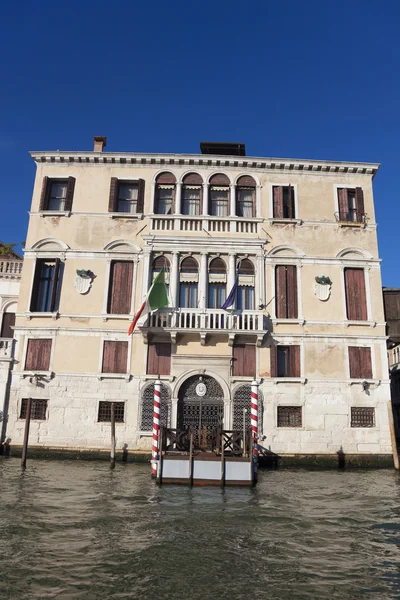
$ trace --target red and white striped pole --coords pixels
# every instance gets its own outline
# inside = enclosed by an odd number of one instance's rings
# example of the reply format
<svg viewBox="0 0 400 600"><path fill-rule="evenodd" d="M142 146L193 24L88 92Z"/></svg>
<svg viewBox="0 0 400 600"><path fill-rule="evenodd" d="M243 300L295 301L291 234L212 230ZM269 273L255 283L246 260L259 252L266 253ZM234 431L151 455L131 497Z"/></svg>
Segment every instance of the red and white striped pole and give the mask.
<svg viewBox="0 0 400 600"><path fill-rule="evenodd" d="M160 421L160 413L161 391L161 381L157 379L154 385L154 397L153 420L153 431L152 454L152 476L155 477L157 476L157 461L159 457L159 443Z"/></svg>
<svg viewBox="0 0 400 600"><path fill-rule="evenodd" d="M251 427L254 445L258 443L258 385L257 381L253 380L251 384ZM258 454L256 448L254 447L253 453Z"/></svg>

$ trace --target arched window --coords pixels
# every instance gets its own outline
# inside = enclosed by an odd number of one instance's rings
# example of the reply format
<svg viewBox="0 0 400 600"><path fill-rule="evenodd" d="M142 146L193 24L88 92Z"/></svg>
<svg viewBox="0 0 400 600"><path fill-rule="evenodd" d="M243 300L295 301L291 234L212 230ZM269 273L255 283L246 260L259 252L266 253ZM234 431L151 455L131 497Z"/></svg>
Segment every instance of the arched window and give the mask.
<svg viewBox="0 0 400 600"><path fill-rule="evenodd" d="M237 307L237 309L244 310L254 310L255 298L255 280L254 265L250 260L245 258L240 261L238 271Z"/></svg>
<svg viewBox="0 0 400 600"><path fill-rule="evenodd" d="M169 293L169 282L170 264L168 259L165 256L161 255L156 257L153 261L152 268L152 282L154 280L163 267L165 271L165 282L167 290L167 293Z"/></svg>
<svg viewBox="0 0 400 600"><path fill-rule="evenodd" d="M223 174L217 174L212 176L210 180L209 201L209 211L210 215L224 217L229 216L229 206L230 182L228 177Z"/></svg>
<svg viewBox="0 0 400 600"><path fill-rule="evenodd" d="M184 308L196 308L198 300L198 279L199 277L198 272L199 270L197 261L192 257L188 257L182 260L180 268L179 304L179 307Z"/></svg>
<svg viewBox="0 0 400 600"><path fill-rule="evenodd" d="M233 429L243 431L243 424L247 429L250 428L251 414L251 386L247 384L236 388L233 395ZM259 388L258 395L258 428L259 436L261 436L263 432L263 396L261 391Z"/></svg>
<svg viewBox="0 0 400 600"><path fill-rule="evenodd" d="M238 179L236 187L236 212L237 216L242 217L251 218L256 216L256 201L255 197L256 187L256 182L251 176L243 176Z"/></svg>
<svg viewBox="0 0 400 600"><path fill-rule="evenodd" d="M154 209L154 214L171 214L174 212L176 179L172 173L166 172L157 176L156 183Z"/></svg>
<svg viewBox="0 0 400 600"><path fill-rule="evenodd" d="M225 301L226 297L226 264L221 258L217 257L212 260L209 266L208 300L208 308L221 308Z"/></svg>
<svg viewBox="0 0 400 600"><path fill-rule="evenodd" d="M203 182L201 176L195 173L190 173L183 178L181 206L182 206L182 214L184 215L197 216L201 214L202 188L202 184Z"/></svg>
<svg viewBox="0 0 400 600"><path fill-rule="evenodd" d="M154 383L151 383L142 390L141 397L141 407L140 430L143 431L152 431L153 427L154 394ZM162 382L161 387L160 418L160 425L163 427L170 427L171 413L171 392L169 387Z"/></svg>

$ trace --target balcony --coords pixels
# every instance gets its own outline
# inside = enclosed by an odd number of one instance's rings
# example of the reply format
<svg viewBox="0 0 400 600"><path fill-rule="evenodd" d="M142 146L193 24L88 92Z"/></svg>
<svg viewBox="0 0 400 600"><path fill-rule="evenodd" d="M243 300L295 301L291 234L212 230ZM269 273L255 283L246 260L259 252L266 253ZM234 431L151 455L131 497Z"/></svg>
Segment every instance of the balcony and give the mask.
<svg viewBox="0 0 400 600"><path fill-rule="evenodd" d="M250 219L239 217L222 217L200 216L170 215L153 215L151 218L151 230L161 232L169 231L198 232L204 231L209 232L222 233L257 234L259 229L259 223L263 220L254 218Z"/></svg>
<svg viewBox="0 0 400 600"><path fill-rule="evenodd" d="M256 336L258 346L260 346L267 331L266 315L259 311L227 311L219 309L194 309L178 308L176 309L162 309L149 316L143 325L139 327L146 341L149 333L158 333L162 331L170 333L172 341L176 342L177 334L190 333L199 333L202 345L206 345L207 336L214 334L228 334L229 344L232 346L236 335L245 335Z"/></svg>
<svg viewBox="0 0 400 600"><path fill-rule="evenodd" d="M13 357L14 353L14 340L11 338L0 338L0 361L11 361Z"/></svg>
<svg viewBox="0 0 400 600"><path fill-rule="evenodd" d="M20 279L21 277L23 262L23 260L18 260L0 259L0 278L5 279Z"/></svg>

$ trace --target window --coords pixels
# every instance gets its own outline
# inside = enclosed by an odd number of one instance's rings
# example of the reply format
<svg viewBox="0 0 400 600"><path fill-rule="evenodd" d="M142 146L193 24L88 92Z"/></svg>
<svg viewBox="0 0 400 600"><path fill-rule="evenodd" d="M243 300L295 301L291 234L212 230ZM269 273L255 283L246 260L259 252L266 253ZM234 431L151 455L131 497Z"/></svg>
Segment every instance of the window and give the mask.
<svg viewBox="0 0 400 600"><path fill-rule="evenodd" d="M242 259L239 264L238 273L238 283L236 303L237 304L236 308L240 310L254 310L255 298L255 288L254 265L249 259Z"/></svg>
<svg viewBox="0 0 400 600"><path fill-rule="evenodd" d="M371 348L365 347L348 347L349 355L350 378L361 379L372 379Z"/></svg>
<svg viewBox="0 0 400 600"><path fill-rule="evenodd" d="M118 402L100 401L98 411L98 422L111 422L111 405L114 404L115 422L124 422L124 416L125 402Z"/></svg>
<svg viewBox="0 0 400 600"><path fill-rule="evenodd" d="M236 189L236 212L237 216L248 218L256 217L255 195L256 183L251 176L243 176L238 179Z"/></svg>
<svg viewBox="0 0 400 600"><path fill-rule="evenodd" d="M38 259L36 263L35 273L32 293L30 310L33 312L53 312L58 311L61 288L62 271L63 265L59 259Z"/></svg>
<svg viewBox="0 0 400 600"><path fill-rule="evenodd" d="M235 389L233 396L233 416L233 429L237 431L243 431L243 425L248 430L251 424L251 384L245 384ZM263 416L264 410L262 390L258 389L258 431L260 436L263 431Z"/></svg>
<svg viewBox="0 0 400 600"><path fill-rule="evenodd" d="M226 267L225 263L221 258L217 257L211 261L209 268L208 302L208 308L221 308L225 301L226 297Z"/></svg>
<svg viewBox="0 0 400 600"><path fill-rule="evenodd" d="M356 269L348 268L344 270L345 285L346 299L347 319L355 321L365 321L368 319L367 312L366 297L364 271L363 269Z"/></svg>
<svg viewBox="0 0 400 600"><path fill-rule="evenodd" d="M347 188L338 188L339 221L344 222L352 222L361 223L365 222L364 204L363 189L358 187L353 189Z"/></svg>
<svg viewBox="0 0 400 600"><path fill-rule="evenodd" d="M145 183L143 179L140 179L132 181L119 180L118 178L111 178L109 201L108 211L114 213L122 213L139 214L143 213L144 207L144 197Z"/></svg>
<svg viewBox="0 0 400 600"><path fill-rule="evenodd" d="M154 399L154 383L151 383L144 388L141 393L141 406L140 429L142 431L152 431L153 427ZM171 427L171 392L169 387L163 383L161 385L160 412L160 427Z"/></svg>
<svg viewBox="0 0 400 600"><path fill-rule="evenodd" d="M172 214L175 209L175 197L176 177L171 173L163 173L158 176L156 181L154 214Z"/></svg>
<svg viewBox="0 0 400 600"><path fill-rule="evenodd" d="M167 290L167 294L169 294L169 280L170 264L168 259L164 255L160 255L153 260L152 269L152 280L153 282L163 267L165 271L165 285Z"/></svg>
<svg viewBox="0 0 400 600"><path fill-rule="evenodd" d="M47 177L44 177L42 187L39 209L41 211L71 211L75 185L75 177L69 177L65 179L51 179Z"/></svg>
<svg viewBox="0 0 400 600"><path fill-rule="evenodd" d="M351 427L375 427L375 409L371 407L351 407Z"/></svg>
<svg viewBox="0 0 400 600"><path fill-rule="evenodd" d="M276 282L276 318L285 318L298 319L298 314L297 280L297 270L295 265L280 265L276 267L276 274L275 278Z"/></svg>
<svg viewBox="0 0 400 600"><path fill-rule="evenodd" d="M179 306L182 308L197 308L198 277L198 263L193 257L186 257L181 263L180 272Z"/></svg>
<svg viewBox="0 0 400 600"><path fill-rule="evenodd" d="M127 261L112 261L110 271L110 278L108 302L107 313L125 315L131 313L132 286L133 284L133 262Z"/></svg>
<svg viewBox="0 0 400 600"><path fill-rule="evenodd" d="M46 420L47 404L48 400L38 399L31 399L31 417L30 415L31 420ZM26 419L28 399L24 398L21 403L20 419Z"/></svg>
<svg viewBox="0 0 400 600"><path fill-rule="evenodd" d="M203 182L201 176L195 173L191 173L184 177L182 189L182 201L181 199L182 206L181 211L183 215L197 216L201 214L202 186Z"/></svg>
<svg viewBox="0 0 400 600"><path fill-rule="evenodd" d="M102 372L105 373L110 373L117 374L115 373L127 374L128 342L120 341L104 341L103 355Z"/></svg>
<svg viewBox="0 0 400 600"><path fill-rule="evenodd" d="M273 218L281 218L290 219L295 218L295 203L294 190L293 186L290 185L286 186L273 186Z"/></svg>
<svg viewBox="0 0 400 600"><path fill-rule="evenodd" d="M13 338L14 334L12 327L15 325L15 313L4 313L3 316L1 330L0 334L0 338Z"/></svg>
<svg viewBox="0 0 400 600"><path fill-rule="evenodd" d="M41 371L48 372L50 369L50 360L52 344L52 339L29 339L28 341L25 365L25 370L30 371Z"/></svg>
<svg viewBox="0 0 400 600"><path fill-rule="evenodd" d="M298 378L301 376L300 369L300 346L284 346L279 345L277 346L271 346L271 377L289 377Z"/></svg>
<svg viewBox="0 0 400 600"><path fill-rule="evenodd" d="M209 199L210 207L210 215L215 216L224 217L229 216L230 186L229 188L230 183L229 178L225 175L219 174L211 177L210 182L210 195Z"/></svg>
<svg viewBox="0 0 400 600"><path fill-rule="evenodd" d="M302 407L298 406L277 406L277 427L302 427Z"/></svg>
<svg viewBox="0 0 400 600"><path fill-rule="evenodd" d="M233 352L232 356L233 360L232 371L232 376L247 376L256 377L256 348L255 344L235 344L233 347Z"/></svg>
<svg viewBox="0 0 400 600"><path fill-rule="evenodd" d="M147 374L162 375L170 375L171 363L171 343L158 342L160 343L148 343L148 350Z"/></svg>

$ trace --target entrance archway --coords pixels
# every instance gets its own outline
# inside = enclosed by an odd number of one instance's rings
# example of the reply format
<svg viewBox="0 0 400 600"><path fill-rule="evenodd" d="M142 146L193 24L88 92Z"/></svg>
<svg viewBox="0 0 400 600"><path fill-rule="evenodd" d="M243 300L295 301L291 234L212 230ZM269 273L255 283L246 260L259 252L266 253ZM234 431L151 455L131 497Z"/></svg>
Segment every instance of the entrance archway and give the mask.
<svg viewBox="0 0 400 600"><path fill-rule="evenodd" d="M194 434L194 439L195 447L205 449L212 449L215 434L217 429L223 428L224 405L224 396L223 391L219 383L212 377L204 375L194 375L186 380L179 389L178 398L178 403L177 426L178 430L184 430L191 428ZM205 388L202 386L198 387L200 384L204 384Z"/></svg>

